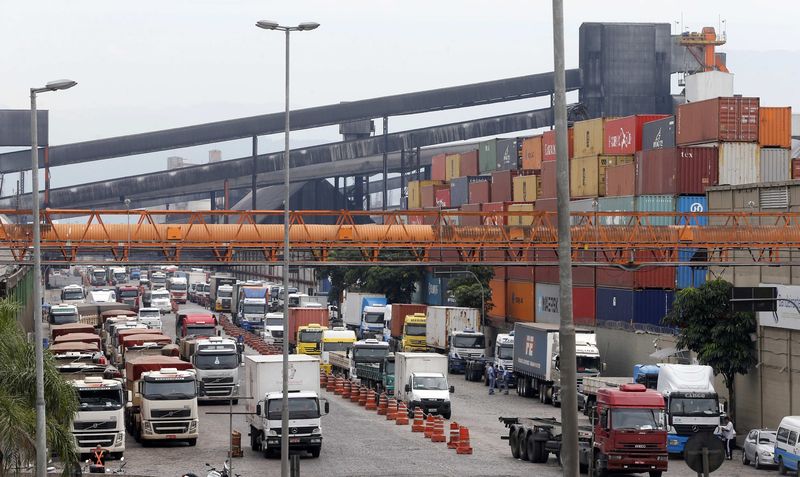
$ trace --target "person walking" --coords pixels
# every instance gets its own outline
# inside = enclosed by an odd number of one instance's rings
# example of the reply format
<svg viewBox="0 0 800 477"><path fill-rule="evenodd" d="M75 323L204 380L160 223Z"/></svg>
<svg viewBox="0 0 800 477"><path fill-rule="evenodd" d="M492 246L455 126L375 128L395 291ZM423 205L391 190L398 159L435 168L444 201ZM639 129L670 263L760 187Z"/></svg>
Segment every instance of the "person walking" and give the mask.
<svg viewBox="0 0 800 477"><path fill-rule="evenodd" d="M495 394L496 380L496 375L494 366L490 364L487 371L489 383L489 389L488 394L491 395Z"/></svg>
<svg viewBox="0 0 800 477"><path fill-rule="evenodd" d="M499 382L498 390L503 388L505 396L509 394L509 372L502 367L498 365L496 370Z"/></svg>
<svg viewBox="0 0 800 477"><path fill-rule="evenodd" d="M732 460L732 452L736 435L736 433L732 422L728 416L724 416L723 423L720 427L721 435L725 443L725 449L726 455L728 460Z"/></svg>

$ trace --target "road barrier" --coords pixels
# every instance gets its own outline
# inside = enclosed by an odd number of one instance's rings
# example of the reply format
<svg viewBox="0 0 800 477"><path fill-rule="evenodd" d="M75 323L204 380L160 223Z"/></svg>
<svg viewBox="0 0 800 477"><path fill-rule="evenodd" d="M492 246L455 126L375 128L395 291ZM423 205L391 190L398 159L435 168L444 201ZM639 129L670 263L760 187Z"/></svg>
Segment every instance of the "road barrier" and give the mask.
<svg viewBox="0 0 800 477"><path fill-rule="evenodd" d="M414 419L412 425L412 432L424 432L425 428L425 417L423 412L420 407L415 407L414 412Z"/></svg>
<svg viewBox="0 0 800 477"><path fill-rule="evenodd" d="M400 401L398 405L397 413L396 418L396 425L409 425L408 410L404 401Z"/></svg>
<svg viewBox="0 0 800 477"><path fill-rule="evenodd" d="M398 404L396 399L390 398L388 402L386 417L387 420L396 420L397 416L397 410Z"/></svg>
<svg viewBox="0 0 800 477"><path fill-rule="evenodd" d="M377 398L376 394L374 390L370 390L369 392L369 396L365 405L365 409L369 411L373 411L377 410L377 401L376 403Z"/></svg>
<svg viewBox="0 0 800 477"><path fill-rule="evenodd" d="M441 416L437 416L434 420L433 431L431 437L431 441L437 443L441 442L442 443L446 442L446 437L444 431L444 421Z"/></svg>
<svg viewBox="0 0 800 477"><path fill-rule="evenodd" d="M467 427L461 426L459 430L459 442L458 446L456 450L457 454L462 455L470 455L474 452L470 444L469 431Z"/></svg>
<svg viewBox="0 0 800 477"><path fill-rule="evenodd" d="M370 390L368 390L365 386L361 386L360 389L359 398L358 402L359 406L365 407L368 400L368 398Z"/></svg>
<svg viewBox="0 0 800 477"><path fill-rule="evenodd" d="M450 425L450 439L446 446L450 449L457 449L459 441L459 432L460 434L459 425L453 420Z"/></svg>
<svg viewBox="0 0 800 477"><path fill-rule="evenodd" d="M386 415L388 407L388 401L386 393L381 393L380 397L380 401L377 410L377 414L380 415Z"/></svg>

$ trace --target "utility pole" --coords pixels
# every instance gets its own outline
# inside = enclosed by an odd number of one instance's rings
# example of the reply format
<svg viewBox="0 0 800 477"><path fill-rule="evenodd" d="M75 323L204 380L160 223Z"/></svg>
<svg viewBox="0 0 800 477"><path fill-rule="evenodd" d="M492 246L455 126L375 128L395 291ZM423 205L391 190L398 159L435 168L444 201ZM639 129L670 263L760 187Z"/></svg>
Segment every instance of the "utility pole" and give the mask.
<svg viewBox="0 0 800 477"><path fill-rule="evenodd" d="M552 0L553 16L554 80L554 117L556 129L558 238L560 290L560 321L559 340L562 435L561 450L561 460L563 464L563 476L568 477L579 477L578 450L575 330L573 321L572 298L571 243L569 205L570 196L569 187L569 174L568 139L565 82L563 0Z"/></svg>

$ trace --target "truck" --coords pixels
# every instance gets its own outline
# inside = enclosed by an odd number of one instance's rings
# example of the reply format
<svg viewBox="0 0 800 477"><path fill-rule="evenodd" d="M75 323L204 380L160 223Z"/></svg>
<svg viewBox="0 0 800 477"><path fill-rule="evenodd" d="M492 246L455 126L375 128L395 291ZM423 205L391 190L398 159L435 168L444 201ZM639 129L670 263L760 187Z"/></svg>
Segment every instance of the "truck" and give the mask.
<svg viewBox="0 0 800 477"><path fill-rule="evenodd" d="M388 304L385 309L385 316L384 320L386 333L385 340L389 341L391 349L395 351L427 351L425 328L427 305L415 304L396 304Z"/></svg>
<svg viewBox="0 0 800 477"><path fill-rule="evenodd" d="M282 378L282 357L269 355L246 355L245 360L245 376L249 397L246 401L246 419L248 424L251 448L255 452L262 451L267 458L281 450ZM320 398L320 372L319 359L313 356L301 355L289 355L288 409L291 432L289 439L290 450L305 450L315 457L319 457L323 438L321 417L329 412L329 405L327 401Z"/></svg>
<svg viewBox="0 0 800 477"><path fill-rule="evenodd" d="M192 269L188 274L187 282L189 286L199 283L206 283L208 278L208 274L204 271L200 269Z"/></svg>
<svg viewBox="0 0 800 477"><path fill-rule="evenodd" d="M108 284L107 273L107 269L100 267L98 268L93 268L91 272L90 279L90 284L93 286L104 286Z"/></svg>
<svg viewBox="0 0 800 477"><path fill-rule="evenodd" d="M87 376L82 379L72 380L71 383L77 394L79 407L71 426L71 430L76 443L77 451L82 459L90 455L96 446L100 446L108 452L112 458L119 459L123 456L125 449L125 418L124 414L125 398L123 391L123 383L116 379L105 379L101 376Z"/></svg>
<svg viewBox="0 0 800 477"><path fill-rule="evenodd" d="M324 329L322 332L321 346L320 350L321 366L325 372L330 373L332 368L330 364L330 360L329 353L333 351L344 351L346 352L352 348L357 339L354 330L348 330L344 327L335 327L331 329Z"/></svg>
<svg viewBox="0 0 800 477"><path fill-rule="evenodd" d="M597 405L591 419L591 424L579 426L578 433L579 441L578 458L581 472L591 471L589 475L600 476L619 473L648 473L650 477L661 477L668 467L669 458L666 446L666 427L664 417L665 404L662 396L656 391L647 389L641 384L624 384L616 388L599 388L597 394ZM560 463L562 424L553 418L499 417L508 429L508 434L500 437L509 441L512 457L537 463L547 463L551 452Z"/></svg>
<svg viewBox="0 0 800 477"><path fill-rule="evenodd" d="M377 391L378 393L385 392L390 396L394 396L395 368L395 353L389 353L382 361L376 364L360 362L356 364L356 373L360 381L368 387Z"/></svg>
<svg viewBox="0 0 800 477"><path fill-rule="evenodd" d="M326 308L309 307L311 308L289 308L288 327L287 338L291 346L299 354L319 355L321 351L320 346L323 330L327 328L328 324L328 316Z"/></svg>
<svg viewBox="0 0 800 477"><path fill-rule="evenodd" d="M231 306L233 291L232 285L221 285L217 287L213 304L214 305L213 310L219 312L231 312Z"/></svg>
<svg viewBox="0 0 800 477"><path fill-rule="evenodd" d="M53 325L58 325L70 323L77 323L80 319L77 306L69 304L64 303L51 306L48 315L48 322Z"/></svg>
<svg viewBox="0 0 800 477"><path fill-rule="evenodd" d="M138 321L143 324L147 325L147 328L152 329L161 330L163 326L160 309L149 307L147 308L143 307L138 309Z"/></svg>
<svg viewBox="0 0 800 477"><path fill-rule="evenodd" d="M414 409L418 407L426 414L438 414L448 420L451 416L451 407L450 394L454 392L454 386L448 386L447 375L448 362L447 357L436 353L412 353L400 352L395 354L395 394L398 399L407 403L409 416L413 416Z"/></svg>
<svg viewBox="0 0 800 477"><path fill-rule="evenodd" d="M210 285L207 283L198 283L195 287L195 294L194 292L195 299L194 301L201 306L208 307L209 301L209 293Z"/></svg>
<svg viewBox="0 0 800 477"><path fill-rule="evenodd" d="M208 304L210 308L214 309L216 306L218 296L217 292L219 287L225 285L231 286L237 282L236 278L226 274L215 274L210 277L208 293Z"/></svg>
<svg viewBox="0 0 800 477"><path fill-rule="evenodd" d="M180 352L181 359L191 362L196 372L200 388L198 399L234 397L239 395L239 367L241 358L237 344L233 339L213 336L205 338L182 340ZM238 398L233 398L233 404L238 404Z"/></svg>
<svg viewBox="0 0 800 477"><path fill-rule="evenodd" d="M177 339L193 336L194 337L209 337L217 335L217 320L215 316L202 312L189 312L180 316L180 319L176 319L176 335Z"/></svg>
<svg viewBox="0 0 800 477"><path fill-rule="evenodd" d="M86 297L86 293L83 287L75 284L71 284L64 287L61 291L61 303L69 304L73 304L84 303Z"/></svg>
<svg viewBox="0 0 800 477"><path fill-rule="evenodd" d="M501 333L496 336L493 356L490 358L467 359L464 372L466 381L478 381L483 380L484 384L488 386L489 384L487 364L491 364L504 370L508 371L509 375L507 383L509 387L516 387L516 382L513 371L514 330L509 333ZM520 390L517 386L518 395Z"/></svg>
<svg viewBox="0 0 800 477"><path fill-rule="evenodd" d="M150 307L158 308L162 313L168 313L172 312L172 302L169 291L163 288L152 290L150 297Z"/></svg>
<svg viewBox="0 0 800 477"><path fill-rule="evenodd" d="M345 292L344 299L342 303L343 321L348 328L355 330L359 339L372 338L380 340L384 340L384 321L387 302L385 295L367 293Z"/></svg>
<svg viewBox="0 0 800 477"><path fill-rule="evenodd" d="M265 317L268 311L267 288L259 285L246 285L238 284L233 286L233 297L232 312L234 323L241 327L246 331L250 331L263 329Z"/></svg>
<svg viewBox="0 0 800 477"><path fill-rule="evenodd" d="M516 323L514 328L513 367L514 375L518 389L518 394L525 397L531 397L538 395L540 402L560 406L560 375L558 334L560 325L544 323ZM590 329L576 328L577 385L579 390L583 378L598 376L603 366L602 365L594 331Z"/></svg>
<svg viewBox="0 0 800 477"><path fill-rule="evenodd" d="M611 377L600 376L596 377L584 377L582 383L579 389L579 400L583 404L578 406L583 408L584 415L591 416L597 404L597 397L600 389L609 388L619 388L626 384L634 384L633 377Z"/></svg>
<svg viewBox="0 0 800 477"><path fill-rule="evenodd" d="M172 277L167 280L166 287L170 294L170 299L180 304L185 304L187 300L187 296L188 288L187 279L183 277Z"/></svg>
<svg viewBox="0 0 800 477"><path fill-rule="evenodd" d="M167 277L165 273L160 271L157 271L150 274L149 278L151 286L151 289L155 290L159 288L165 288L167 284Z"/></svg>
<svg viewBox="0 0 800 477"><path fill-rule="evenodd" d="M265 316L263 329L261 333L262 338L266 343L278 345L283 343L284 338L283 319L283 313L268 312Z"/></svg>
<svg viewBox="0 0 800 477"><path fill-rule="evenodd" d="M114 365L121 366L126 362L139 356L159 355L164 347L172 343L172 339L166 335L153 333L154 330L145 329L129 334L124 334L118 337L118 346L112 356Z"/></svg>
<svg viewBox="0 0 800 477"><path fill-rule="evenodd" d="M356 341L349 350L341 351L332 351L328 352L328 359L333 371L337 374L343 375L345 378L358 377L358 365L364 363L376 367L389 353L389 344L384 342L372 338L368 339Z"/></svg>
<svg viewBox="0 0 800 477"><path fill-rule="evenodd" d="M657 389L657 384L660 367L656 364L635 364L633 372L633 382L645 385L646 388L651 389Z"/></svg>
<svg viewBox="0 0 800 477"><path fill-rule="evenodd" d="M718 397L713 384L714 378L713 367L702 365L660 364L656 390L662 394L666 402L666 407L668 430L668 443L667 447L670 454L682 454L686 443L693 435L703 432L711 433L721 424L722 410Z"/></svg>
<svg viewBox="0 0 800 477"><path fill-rule="evenodd" d="M131 285L122 285L116 287L116 298L118 303L124 303L130 305L133 311L138 311L140 300L140 290L138 287Z"/></svg>
<svg viewBox="0 0 800 477"><path fill-rule="evenodd" d="M172 356L144 356L125 362L126 388L128 393L125 414L126 427L132 434L137 442L169 440L184 440L191 446L195 446L199 435L197 397L197 382L195 372L191 364Z"/></svg>
<svg viewBox="0 0 800 477"><path fill-rule="evenodd" d="M141 271L139 268L135 267L131 267L129 271L129 276L131 280L139 280L141 277Z"/></svg>
<svg viewBox="0 0 800 477"><path fill-rule="evenodd" d="M118 285L126 283L128 279L127 273L125 267L113 267L110 269L111 277L111 285Z"/></svg>
<svg viewBox="0 0 800 477"><path fill-rule="evenodd" d="M448 371L456 373L464 372L467 359L486 358L486 342L485 337L481 330L480 315L479 310L473 308L442 306L428 306L426 313L426 342L429 349L448 356Z"/></svg>

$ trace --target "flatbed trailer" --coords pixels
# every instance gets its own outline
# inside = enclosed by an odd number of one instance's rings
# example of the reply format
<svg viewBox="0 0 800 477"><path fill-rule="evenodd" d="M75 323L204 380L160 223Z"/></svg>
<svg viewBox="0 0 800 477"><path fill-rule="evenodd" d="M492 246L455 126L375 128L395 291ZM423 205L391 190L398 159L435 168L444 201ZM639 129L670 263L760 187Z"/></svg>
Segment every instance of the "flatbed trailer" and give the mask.
<svg viewBox="0 0 800 477"><path fill-rule="evenodd" d="M546 463L552 453L561 466L561 446L562 424L554 418L522 417L499 417L499 421L503 423L509 430L508 434L500 438L504 440L508 440L511 451L513 457L536 463ZM592 442L592 426L578 426L580 466L582 472L586 471L591 454Z"/></svg>

